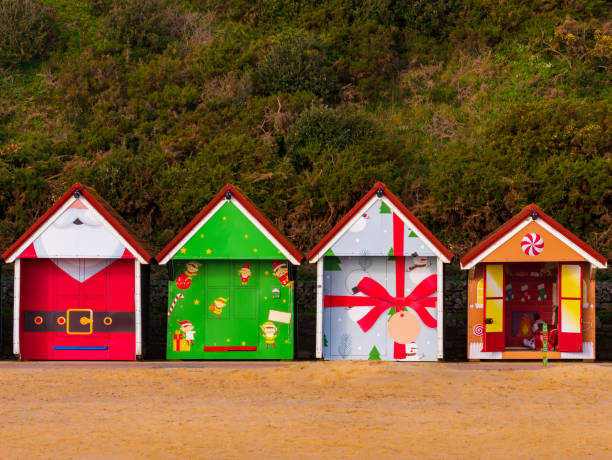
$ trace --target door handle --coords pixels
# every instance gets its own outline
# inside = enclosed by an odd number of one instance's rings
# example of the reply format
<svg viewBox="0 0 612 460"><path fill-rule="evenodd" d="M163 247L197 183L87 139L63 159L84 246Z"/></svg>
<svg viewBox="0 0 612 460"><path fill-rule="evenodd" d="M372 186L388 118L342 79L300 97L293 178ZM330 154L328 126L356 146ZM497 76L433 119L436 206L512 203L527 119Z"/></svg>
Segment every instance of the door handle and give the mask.
<svg viewBox="0 0 612 460"><path fill-rule="evenodd" d="M485 320L485 324L493 324L494 320L493 322L493 318L486 318Z"/></svg>

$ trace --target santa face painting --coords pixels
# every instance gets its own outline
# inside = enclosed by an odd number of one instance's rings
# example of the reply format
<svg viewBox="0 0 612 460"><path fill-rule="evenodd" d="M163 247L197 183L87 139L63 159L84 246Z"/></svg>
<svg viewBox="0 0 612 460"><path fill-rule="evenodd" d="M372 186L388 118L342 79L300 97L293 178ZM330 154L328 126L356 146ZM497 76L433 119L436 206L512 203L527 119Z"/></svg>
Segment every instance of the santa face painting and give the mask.
<svg viewBox="0 0 612 460"><path fill-rule="evenodd" d="M110 264L114 260L122 257L126 249L119 239L100 221L96 214L87 208L81 201L77 199L34 241L33 245L38 258L49 258L60 268L74 278L81 282L96 274Z"/></svg>

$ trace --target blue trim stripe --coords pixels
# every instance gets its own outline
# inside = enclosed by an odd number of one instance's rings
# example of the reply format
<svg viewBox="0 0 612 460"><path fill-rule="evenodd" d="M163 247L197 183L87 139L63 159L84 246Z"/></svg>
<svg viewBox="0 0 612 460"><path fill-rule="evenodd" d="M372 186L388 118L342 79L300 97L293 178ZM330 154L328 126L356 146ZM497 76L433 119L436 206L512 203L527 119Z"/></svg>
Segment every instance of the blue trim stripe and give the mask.
<svg viewBox="0 0 612 460"><path fill-rule="evenodd" d="M53 349L56 350L108 350L108 346L54 346Z"/></svg>

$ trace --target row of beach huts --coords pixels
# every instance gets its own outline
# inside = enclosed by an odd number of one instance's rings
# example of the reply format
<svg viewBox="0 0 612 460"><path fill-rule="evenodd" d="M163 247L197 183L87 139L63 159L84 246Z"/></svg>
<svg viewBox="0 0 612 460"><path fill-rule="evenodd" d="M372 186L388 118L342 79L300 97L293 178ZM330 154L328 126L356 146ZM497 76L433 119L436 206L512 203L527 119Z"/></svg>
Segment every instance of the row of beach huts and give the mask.
<svg viewBox="0 0 612 460"><path fill-rule="evenodd" d="M142 355L148 293L148 264L154 261L169 268L166 352L167 359L292 359L294 351L294 282L297 266L306 261L316 265L317 283L316 358L329 359L374 359L404 361L435 361L443 358L443 265L451 262L453 255L382 183L377 183L305 257L237 189L229 184L155 257L123 220L93 189L76 183L11 246L1 255L5 262L14 265L13 353L23 360L134 360ZM595 359L595 271L607 267L607 259L533 204L526 207L461 258L461 268L468 271L468 359L542 359L545 342L549 359Z"/></svg>

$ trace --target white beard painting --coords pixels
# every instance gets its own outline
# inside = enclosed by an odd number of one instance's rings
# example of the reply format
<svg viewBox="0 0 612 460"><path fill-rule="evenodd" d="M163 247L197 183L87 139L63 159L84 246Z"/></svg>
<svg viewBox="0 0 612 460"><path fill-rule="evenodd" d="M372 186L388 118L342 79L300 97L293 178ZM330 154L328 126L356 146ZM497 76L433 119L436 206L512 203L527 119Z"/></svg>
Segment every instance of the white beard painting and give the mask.
<svg viewBox="0 0 612 460"><path fill-rule="evenodd" d="M112 234L93 212L88 209L78 198L74 203L51 224L33 243L37 257L50 259L61 269L75 279L81 282L86 280L111 264L114 260L122 257L126 248L116 236Z"/></svg>

